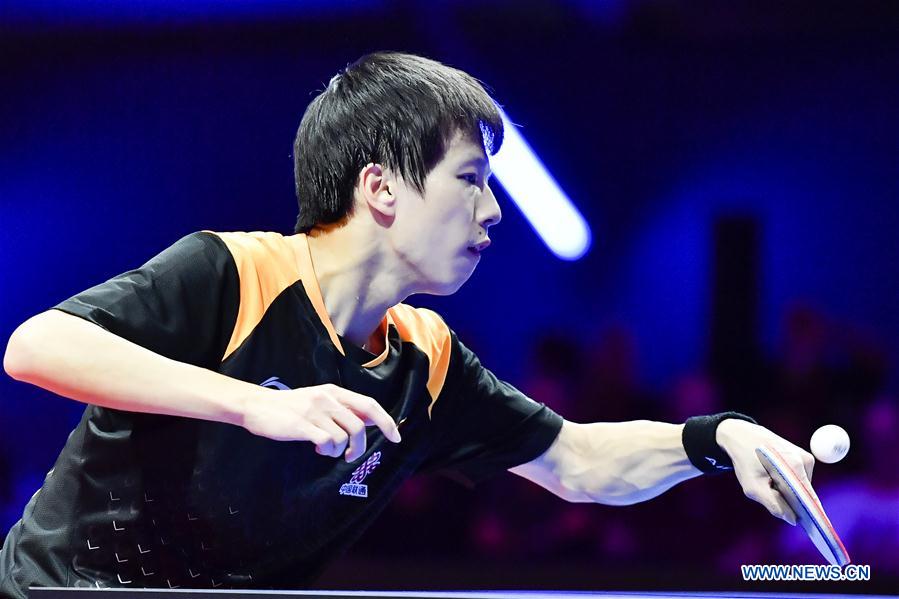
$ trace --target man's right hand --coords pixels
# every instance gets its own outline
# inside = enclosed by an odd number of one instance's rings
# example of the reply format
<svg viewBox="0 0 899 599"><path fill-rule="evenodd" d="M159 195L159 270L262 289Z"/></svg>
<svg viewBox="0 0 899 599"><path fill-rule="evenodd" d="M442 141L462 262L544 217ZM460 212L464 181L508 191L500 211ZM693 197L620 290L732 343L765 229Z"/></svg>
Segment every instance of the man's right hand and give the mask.
<svg viewBox="0 0 899 599"><path fill-rule="evenodd" d="M364 454L366 449L366 426L377 426L388 440L396 443L400 441L400 435L396 424L391 417L374 399L332 384L326 384L285 391L269 391L247 400L244 408L243 427L254 434L281 441L311 441L316 447L316 452L324 456L337 457L344 456L347 462L352 462Z"/></svg>

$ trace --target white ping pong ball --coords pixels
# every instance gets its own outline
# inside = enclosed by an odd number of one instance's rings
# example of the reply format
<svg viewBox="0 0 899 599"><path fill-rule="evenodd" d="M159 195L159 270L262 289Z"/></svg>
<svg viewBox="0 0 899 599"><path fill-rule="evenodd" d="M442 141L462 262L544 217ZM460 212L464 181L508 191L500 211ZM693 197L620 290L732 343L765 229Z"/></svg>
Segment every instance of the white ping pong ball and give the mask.
<svg viewBox="0 0 899 599"><path fill-rule="evenodd" d="M810 441L810 446L811 452L818 461L825 463L835 463L843 459L848 453L850 446L850 439L847 432L840 426L830 424L818 428L813 434Z"/></svg>

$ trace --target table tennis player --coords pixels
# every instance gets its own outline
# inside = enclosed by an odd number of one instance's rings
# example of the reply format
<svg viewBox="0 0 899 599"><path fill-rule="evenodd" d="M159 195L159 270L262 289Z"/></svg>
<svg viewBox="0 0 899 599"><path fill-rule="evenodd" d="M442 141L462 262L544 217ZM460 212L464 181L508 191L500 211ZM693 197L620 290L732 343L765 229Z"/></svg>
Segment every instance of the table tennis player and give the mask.
<svg viewBox="0 0 899 599"><path fill-rule="evenodd" d="M787 522L796 519L755 455L756 446L774 447L810 479L813 457L738 413L697 416L680 425L647 421L581 424L570 422L494 376L434 312L402 303L414 293L452 294L469 278L490 243L488 232L502 216L491 188L489 159L503 142L503 124L495 103L476 79L463 72L411 54L376 53L347 66L308 106L296 136L294 154L299 216L293 234L198 231L179 240L144 265L91 288L26 321L12 335L3 361L10 376L88 405L43 484L10 531L0 555L0 595L25 598L28 586L206 588L304 588L373 521L405 480L419 472L442 471L476 482L509 469L568 501L622 505L646 500L693 476L732 469L747 495Z"/></svg>

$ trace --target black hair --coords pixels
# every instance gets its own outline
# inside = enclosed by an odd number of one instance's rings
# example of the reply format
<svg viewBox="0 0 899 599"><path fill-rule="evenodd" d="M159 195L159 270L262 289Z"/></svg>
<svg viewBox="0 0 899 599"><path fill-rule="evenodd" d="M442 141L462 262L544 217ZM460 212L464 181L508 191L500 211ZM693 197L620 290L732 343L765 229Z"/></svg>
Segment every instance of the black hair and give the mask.
<svg viewBox="0 0 899 599"><path fill-rule="evenodd" d="M294 232L305 233L319 225L338 222L350 213L353 203L353 190L360 170L370 163L377 163L394 170L409 184L423 194L426 176L443 157L450 141L458 132L482 143L490 156L502 145L503 126L499 108L479 81L467 73L420 56L383 51L364 56L333 77L326 88L308 106L300 124L294 143L294 174L299 213Z"/></svg>

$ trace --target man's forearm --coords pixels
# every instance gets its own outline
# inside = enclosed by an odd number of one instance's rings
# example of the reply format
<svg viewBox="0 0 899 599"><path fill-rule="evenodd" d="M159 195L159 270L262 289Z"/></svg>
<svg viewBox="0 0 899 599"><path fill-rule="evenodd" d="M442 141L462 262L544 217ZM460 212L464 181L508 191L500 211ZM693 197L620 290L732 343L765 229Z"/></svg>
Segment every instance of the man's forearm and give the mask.
<svg viewBox="0 0 899 599"><path fill-rule="evenodd" d="M18 328L11 337L4 359L4 367L13 378L36 385L63 396L82 402L123 410L189 417L240 425L243 417L243 405L247 398L274 391L228 377L206 369L172 360L132 343L80 318L52 309L35 317Z"/></svg>
<svg viewBox="0 0 899 599"><path fill-rule="evenodd" d="M683 448L681 437L683 425L640 420L631 422L580 424L565 422L558 438L547 452L532 463L517 467L512 471L541 485L567 500L577 502L594 502L612 505L625 505L639 502L657 496L681 481L698 476L700 472L690 463Z"/></svg>

